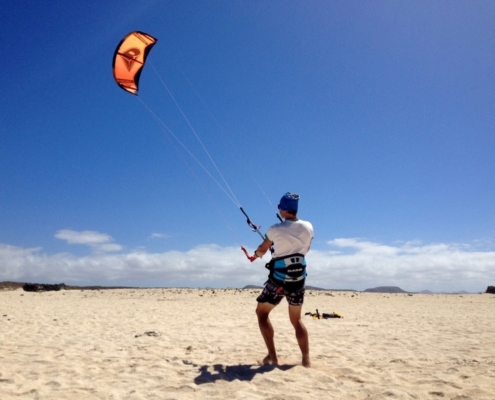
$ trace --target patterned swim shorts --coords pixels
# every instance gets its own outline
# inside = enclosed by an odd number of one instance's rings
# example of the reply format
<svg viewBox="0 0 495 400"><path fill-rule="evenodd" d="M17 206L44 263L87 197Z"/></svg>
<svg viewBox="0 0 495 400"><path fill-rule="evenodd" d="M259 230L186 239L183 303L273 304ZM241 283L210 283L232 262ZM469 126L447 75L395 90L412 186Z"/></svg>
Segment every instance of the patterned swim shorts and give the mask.
<svg viewBox="0 0 495 400"><path fill-rule="evenodd" d="M284 287L277 285L274 281L269 280L265 285L263 290L261 294L257 297L257 302L261 303L265 303L267 302L273 305L278 305L284 297L288 300L289 305L296 306L300 306L303 304L305 291L305 287L300 288L295 291L291 292L284 289Z"/></svg>

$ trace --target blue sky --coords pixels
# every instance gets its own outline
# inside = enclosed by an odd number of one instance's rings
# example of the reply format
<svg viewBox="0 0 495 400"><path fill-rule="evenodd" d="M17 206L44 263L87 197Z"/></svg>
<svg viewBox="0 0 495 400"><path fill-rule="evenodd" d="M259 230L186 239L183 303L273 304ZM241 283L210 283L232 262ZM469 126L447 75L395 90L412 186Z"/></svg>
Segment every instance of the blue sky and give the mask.
<svg viewBox="0 0 495 400"><path fill-rule="evenodd" d="M406 290L483 291L495 282L495 154L495 3L491 1L168 1L87 1L83 3L55 1L44 2L18 1L3 4L0 16L3 62L0 82L3 92L0 110L0 280L146 286L239 286L264 283L266 274L262 260L250 264L239 249L241 243L252 252L261 239L249 230L235 203L239 202L262 231L276 221L274 207L285 191L300 193L300 217L314 223L315 237L310 254L308 284L327 288L358 289L386 285L399 286ZM158 38L141 76L139 98L123 92L114 82L111 71L112 55L121 38L137 29ZM176 136L225 189L224 178L237 200L233 202L176 141ZM222 174L221 178L195 136L195 131ZM148 108L173 132L173 137L154 119Z"/></svg>

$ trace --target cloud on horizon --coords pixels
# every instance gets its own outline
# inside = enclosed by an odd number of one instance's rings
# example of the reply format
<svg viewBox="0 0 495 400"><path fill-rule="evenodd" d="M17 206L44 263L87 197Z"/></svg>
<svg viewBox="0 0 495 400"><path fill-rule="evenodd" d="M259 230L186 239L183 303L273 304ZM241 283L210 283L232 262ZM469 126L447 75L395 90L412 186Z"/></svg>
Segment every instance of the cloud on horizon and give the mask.
<svg viewBox="0 0 495 400"><path fill-rule="evenodd" d="M123 252L124 247L114 242L111 236L94 231L75 231L66 229L58 231L54 236L71 244L88 245L92 252L85 256L77 256L69 252L52 254L44 253L41 247L25 248L0 243L0 280L55 283L104 285L216 287L221 286L242 287L249 284L264 284L267 274L263 259L250 264L237 247L222 247L212 244L199 245L187 251L169 251L161 253L150 253L142 249ZM334 289L354 289L359 290L379 286L398 286L407 291L425 290L453 292L463 290L475 292L484 291L488 285L495 285L495 250L477 250L474 245L441 243L424 245L417 241L390 245L378 243L356 238L337 238L327 242L328 250L312 249L308 255L308 285Z"/></svg>

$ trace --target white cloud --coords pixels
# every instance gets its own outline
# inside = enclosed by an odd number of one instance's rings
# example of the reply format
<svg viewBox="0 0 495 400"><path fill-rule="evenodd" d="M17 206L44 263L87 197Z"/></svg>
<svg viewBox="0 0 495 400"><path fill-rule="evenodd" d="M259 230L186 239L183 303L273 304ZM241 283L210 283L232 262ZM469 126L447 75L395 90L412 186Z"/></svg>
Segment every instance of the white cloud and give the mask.
<svg viewBox="0 0 495 400"><path fill-rule="evenodd" d="M443 243L423 245L419 242L408 242L394 246L371 242L363 239L345 238L332 240L327 243L341 252L312 250L308 256L308 262L312 267L312 276L324 287L362 289L379 286L398 286L408 291L430 290L435 291L482 291L495 282L495 251L480 251L467 244L447 244Z"/></svg>
<svg viewBox="0 0 495 400"><path fill-rule="evenodd" d="M122 246L113 242L113 238L107 234L96 232L98 231L76 231L68 229L64 229L58 231L55 235L56 238L67 241L70 244L78 244L87 245L93 248L94 250L102 252L111 252L120 251L124 248Z"/></svg>
<svg viewBox="0 0 495 400"><path fill-rule="evenodd" d="M87 256L77 257L71 253L44 254L40 248L28 249L0 244L0 280L57 282L77 284L81 282L102 285L122 284L139 286L144 284L154 286L171 286L190 282L191 286L214 286L220 281L236 287L251 283L263 283L266 270L258 265L250 264L238 247L221 247L214 245L201 245L185 252L173 251L161 253L150 253L140 250L119 254L93 253Z"/></svg>
<svg viewBox="0 0 495 400"><path fill-rule="evenodd" d="M248 284L264 284L267 274L264 264L268 259L250 263L238 247L221 247L213 244L197 246L187 251L171 251L160 253L150 253L143 249L119 253L109 253L104 251L121 250L122 246L115 244L110 236L92 231L79 232L64 230L57 232L57 237L65 239L69 243L86 244L99 250L85 256L76 256L70 253L46 254L39 248L24 248L0 244L0 280L11 280L33 282L60 282L79 284L154 286L226 286L241 287ZM436 291L452 291L465 290L475 292L484 291L488 285L495 285L495 250L477 250L473 246L464 244L422 244L418 242L410 242L393 245L388 245L355 238L338 238L328 242L328 250L312 249L308 255L308 285L338 289L364 289L379 286L398 286L407 291L419 291L425 289Z"/></svg>
<svg viewBox="0 0 495 400"><path fill-rule="evenodd" d="M382 245L374 243L368 241L364 241L354 238L340 238L329 241L328 244L333 245L340 248L351 248L355 249L364 254L375 255L388 255L392 256L397 254L398 249L394 247L390 246Z"/></svg>
<svg viewBox="0 0 495 400"><path fill-rule="evenodd" d="M170 235L169 234L161 233L152 233L149 237L150 240L159 239L166 239L170 237Z"/></svg>

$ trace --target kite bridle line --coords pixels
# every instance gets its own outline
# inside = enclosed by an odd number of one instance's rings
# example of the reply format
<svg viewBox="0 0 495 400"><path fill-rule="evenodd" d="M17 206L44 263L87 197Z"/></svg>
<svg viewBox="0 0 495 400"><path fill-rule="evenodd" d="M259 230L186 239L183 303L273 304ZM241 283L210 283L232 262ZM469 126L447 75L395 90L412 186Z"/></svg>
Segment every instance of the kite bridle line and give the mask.
<svg viewBox="0 0 495 400"><path fill-rule="evenodd" d="M223 136L237 155L237 159L241 158L237 149L232 143L230 139L226 134L222 126L202 97L195 88L180 66L176 64L179 69L192 90L196 95L199 99L214 121L218 127ZM238 207L245 216L247 220L247 223L253 232L257 232L263 240L265 239L264 235L260 231L261 226L257 226L252 222L247 214L242 207ZM246 168L252 178L272 208L276 209L271 202L269 198L256 178L250 169ZM246 250L241 244L241 248L249 260L251 257ZM283 220L277 211L276 216L281 223ZM272 255L274 251L273 247L269 247Z"/></svg>
<svg viewBox="0 0 495 400"><path fill-rule="evenodd" d="M240 204L232 193L232 197L225 189L215 178L208 170L197 158L185 145L173 132L151 109L140 97L136 95L136 96L147 110L149 111L162 130L170 141L169 133L193 159L227 196L237 207L240 207ZM179 150L174 146L177 151Z"/></svg>
<svg viewBox="0 0 495 400"><path fill-rule="evenodd" d="M226 187L230 192L233 198L240 208L240 204L229 185L209 152L189 120L165 82L159 74L153 64L151 62L151 65L161 83L166 90L178 109L199 143L208 157L210 161L215 168L217 172L222 179Z"/></svg>
<svg viewBox="0 0 495 400"><path fill-rule="evenodd" d="M240 246L242 247L240 240L233 228L231 227L226 218L217 205L198 176L193 169L170 136L172 136L191 156L205 171L211 178L225 193L232 201L234 201L202 164L194 156L165 124L161 120L137 94L136 96L144 107L150 112L156 122L179 156L185 164L201 188L228 228Z"/></svg>
<svg viewBox="0 0 495 400"><path fill-rule="evenodd" d="M174 133L156 114L143 100L140 96L136 95L139 100L145 109L151 114L153 118L172 145L180 157L196 180L227 226L237 241L241 249L249 260L254 259L249 254L232 227L230 225L222 212L208 192L206 188L178 148L172 138L176 141L192 158L229 198L240 210L246 218L246 222L252 231L257 233L264 241L265 237L260 230L261 227L253 223L248 215L240 204L230 188L229 189L232 194L232 197L208 170ZM283 221L277 212L276 215L281 222ZM273 247L269 248L272 254L274 252Z"/></svg>
<svg viewBox="0 0 495 400"><path fill-rule="evenodd" d="M242 250L252 262L254 257L250 257L246 250L242 245L234 231L225 218L220 209L209 194L201 181L185 158L177 143L185 150L241 211L244 215L251 230L258 233L263 240L266 239L260 230L261 226L256 226L251 220L243 208L201 139L163 79L161 77L152 63L151 65L163 86L166 90L187 123L189 127L211 162L222 182L222 184L215 178L184 144L161 120L142 99L138 95L138 87L139 77L149 52L157 40L151 36L143 32L136 31L129 34L120 42L114 54L113 66L114 76L117 83L121 88L137 97L145 108L149 111L175 149L179 154L181 158L200 185L207 196L213 204L228 227L240 245ZM218 121L197 91L193 88L194 91L222 131L224 133L222 128ZM252 177L272 207L273 206L263 190L250 171ZM125 41L128 46L137 46L139 49L133 47L123 52L123 47ZM137 63L141 66L136 69L131 69L132 63ZM133 85L129 86L124 85L124 82L130 82L129 79L132 80ZM134 75L128 76L127 73L134 70ZM276 213L277 218L282 221L281 217ZM192 87L191 82L186 78L187 82ZM232 148L236 149L230 141ZM270 249L273 254L273 248ZM144 48L140 47L144 44Z"/></svg>
<svg viewBox="0 0 495 400"><path fill-rule="evenodd" d="M229 144L231 148L236 154L236 159L242 159L241 155L238 150L233 144L229 136L225 132L222 126L209 107L203 98L192 84L190 80L186 75L180 66L175 62L175 64L179 69L187 82L189 86L201 102L215 123L218 127L224 138ZM251 170L244 165L244 167L249 173L251 177L258 187L263 194L265 198L273 209L276 210L278 209L271 203L270 199L258 181L255 177ZM276 216L281 223L283 220L280 216L278 212L276 212ZM248 224L251 226L249 218L241 207L240 208L241 210L248 219ZM161 81L165 85L163 81L155 69L153 64L151 64L156 73Z"/></svg>
<svg viewBox="0 0 495 400"><path fill-rule="evenodd" d="M240 203L229 185L201 139L177 101L165 82L156 69L154 65L150 62L152 68L163 86L166 90L198 141L224 183L230 194L224 188L199 161L167 126L152 112L153 115L181 145L203 169L234 203L239 208L246 218L246 221L253 232L257 232L264 241L265 237L260 231L261 226L257 226L252 222ZM218 126L223 134L223 130L220 124L202 98L192 86L189 80L185 77L188 83L199 98ZM250 172L252 177L272 207L273 205L266 194L263 190L251 171ZM248 259L252 258L242 244L241 245L236 235L236 237L242 250ZM284 222L277 212L276 215L281 222ZM274 251L273 247L269 247L272 254ZM236 148L230 143L234 149Z"/></svg>

